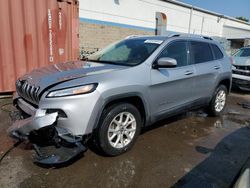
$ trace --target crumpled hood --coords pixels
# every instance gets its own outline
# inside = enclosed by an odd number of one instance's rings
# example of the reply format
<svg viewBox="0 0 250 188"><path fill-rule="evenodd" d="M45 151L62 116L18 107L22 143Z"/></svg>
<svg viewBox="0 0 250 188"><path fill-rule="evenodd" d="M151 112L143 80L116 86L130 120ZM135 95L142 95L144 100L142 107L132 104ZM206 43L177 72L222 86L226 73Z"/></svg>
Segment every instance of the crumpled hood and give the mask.
<svg viewBox="0 0 250 188"><path fill-rule="evenodd" d="M250 66L250 57L233 57L234 61L234 65L243 66Z"/></svg>
<svg viewBox="0 0 250 188"><path fill-rule="evenodd" d="M73 62L68 62L55 64L51 65L50 66L37 69L34 70L20 78L20 80L26 80L32 85L40 86L41 88L41 85L47 85L45 86L51 85L65 81L83 77L90 75L93 75L108 72L123 68L125 66L121 66L109 64L105 64L92 62L76 61L71 61Z"/></svg>
<svg viewBox="0 0 250 188"><path fill-rule="evenodd" d="M115 65L84 61L73 61L69 62L54 64L47 67L41 68L36 69L18 79L17 84L17 92L23 97L30 101L29 97L30 93L28 92L35 92L39 95L47 88L51 86L55 86L57 84L67 81L92 75L100 74L122 69L127 68L126 66ZM39 91L35 90L39 87Z"/></svg>

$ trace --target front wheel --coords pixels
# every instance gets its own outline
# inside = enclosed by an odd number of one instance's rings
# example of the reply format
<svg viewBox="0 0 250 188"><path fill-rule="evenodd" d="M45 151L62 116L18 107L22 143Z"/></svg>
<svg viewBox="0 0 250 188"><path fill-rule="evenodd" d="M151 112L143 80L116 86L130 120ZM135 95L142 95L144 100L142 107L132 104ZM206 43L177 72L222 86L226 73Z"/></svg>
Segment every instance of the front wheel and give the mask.
<svg viewBox="0 0 250 188"><path fill-rule="evenodd" d="M120 103L113 105L108 108L104 110L99 126L96 133L96 138L97 144L104 154L111 156L116 156L121 154L125 152L131 148L134 144L140 132L141 126L141 118L140 113L136 107L131 104L127 103Z"/></svg>
<svg viewBox="0 0 250 188"><path fill-rule="evenodd" d="M219 85L221 86L218 86L211 101L210 102L208 109L208 111L209 115L214 116L220 116L223 112L225 108L226 104L227 96L228 92L226 87L223 85Z"/></svg>

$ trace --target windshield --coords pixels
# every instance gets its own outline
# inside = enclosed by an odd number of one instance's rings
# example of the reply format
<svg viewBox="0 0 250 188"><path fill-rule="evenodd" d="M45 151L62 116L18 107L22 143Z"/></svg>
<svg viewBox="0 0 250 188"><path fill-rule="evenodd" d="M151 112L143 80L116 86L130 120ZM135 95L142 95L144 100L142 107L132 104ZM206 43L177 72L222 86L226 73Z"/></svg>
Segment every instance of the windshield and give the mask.
<svg viewBox="0 0 250 188"><path fill-rule="evenodd" d="M106 63L110 63L114 64L132 66L137 65L141 63L147 59L156 49L163 41L159 40L136 39L132 39L127 39L110 45L102 50L99 51L92 55L88 56L87 60L92 61Z"/></svg>
<svg viewBox="0 0 250 188"><path fill-rule="evenodd" d="M244 49L240 49L240 50L236 52L234 56L239 57L246 57L250 56L250 48L242 48Z"/></svg>

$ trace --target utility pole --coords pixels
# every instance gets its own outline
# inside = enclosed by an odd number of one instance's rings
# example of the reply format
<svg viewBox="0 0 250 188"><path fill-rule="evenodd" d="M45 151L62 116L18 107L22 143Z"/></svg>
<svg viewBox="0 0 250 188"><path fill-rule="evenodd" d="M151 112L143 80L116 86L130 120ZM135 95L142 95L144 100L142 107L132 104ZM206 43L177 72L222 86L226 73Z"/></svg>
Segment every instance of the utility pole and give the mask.
<svg viewBox="0 0 250 188"><path fill-rule="evenodd" d="M190 14L189 23L188 34L190 34L191 27L192 21L193 9L193 5L190 10Z"/></svg>
<svg viewBox="0 0 250 188"><path fill-rule="evenodd" d="M204 19L204 15L202 18L201 31L201 36L203 32Z"/></svg>

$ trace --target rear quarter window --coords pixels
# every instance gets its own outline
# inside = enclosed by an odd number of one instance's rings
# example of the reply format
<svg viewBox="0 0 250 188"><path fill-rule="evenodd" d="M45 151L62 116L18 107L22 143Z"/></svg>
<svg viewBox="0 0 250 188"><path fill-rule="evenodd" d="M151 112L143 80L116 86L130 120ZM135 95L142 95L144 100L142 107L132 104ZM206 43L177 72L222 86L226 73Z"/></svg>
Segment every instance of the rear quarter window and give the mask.
<svg viewBox="0 0 250 188"><path fill-rule="evenodd" d="M191 54L191 58L192 64L196 64L205 62L212 61L214 60L211 48L209 44L209 43L197 41L192 41L190 42Z"/></svg>
<svg viewBox="0 0 250 188"><path fill-rule="evenodd" d="M222 59L223 58L223 54L217 45L213 44L211 44L211 46L214 56L215 60Z"/></svg>

